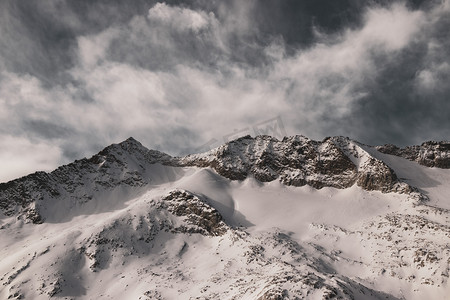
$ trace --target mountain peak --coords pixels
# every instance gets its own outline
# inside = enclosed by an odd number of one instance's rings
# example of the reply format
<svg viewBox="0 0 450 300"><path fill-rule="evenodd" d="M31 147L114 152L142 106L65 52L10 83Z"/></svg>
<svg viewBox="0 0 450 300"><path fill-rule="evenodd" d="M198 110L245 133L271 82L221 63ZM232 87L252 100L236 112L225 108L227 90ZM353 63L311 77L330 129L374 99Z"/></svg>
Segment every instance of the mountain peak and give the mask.
<svg viewBox="0 0 450 300"><path fill-rule="evenodd" d="M120 143L108 146L90 158L84 158L59 167L50 173L38 172L23 177L0 185L0 208L6 216L16 214L35 223L40 223L46 220L52 220L56 208L60 206L78 206L82 203L90 202L102 195L107 198L115 189L130 190L142 187L154 181L149 171L152 165L157 163L168 164L172 157L164 153L154 150L150 150L131 137ZM66 212L71 216L75 210Z"/></svg>
<svg viewBox="0 0 450 300"><path fill-rule="evenodd" d="M118 144L123 145L137 145L142 146L142 144L134 138L132 137L130 137L125 140L122 142Z"/></svg>
<svg viewBox="0 0 450 300"><path fill-rule="evenodd" d="M109 157L114 160L119 160L126 164L131 160L134 161L140 161L143 163L168 163L168 161L173 160L171 156L165 153L161 152L157 150L149 149L144 146L138 141L132 137L129 138L117 144L112 144L106 147L97 154L92 157L91 159L97 160L102 157L104 158Z"/></svg>
<svg viewBox="0 0 450 300"><path fill-rule="evenodd" d="M149 150L145 147L138 141L132 137L129 137L129 138L119 143L118 144L114 143L104 148L99 154L103 153L102 152L106 153L113 152L119 152L123 151L132 152L139 150L144 151Z"/></svg>

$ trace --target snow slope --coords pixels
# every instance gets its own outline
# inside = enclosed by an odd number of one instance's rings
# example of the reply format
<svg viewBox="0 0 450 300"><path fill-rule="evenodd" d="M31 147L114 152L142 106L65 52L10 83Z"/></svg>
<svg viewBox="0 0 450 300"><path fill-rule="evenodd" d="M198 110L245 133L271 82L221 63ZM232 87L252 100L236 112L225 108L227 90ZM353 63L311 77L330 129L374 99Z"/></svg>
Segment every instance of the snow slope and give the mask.
<svg viewBox="0 0 450 300"><path fill-rule="evenodd" d="M0 299L320 299L450 299L449 273L450 257L450 170L426 167L400 157L380 153L374 148L340 137L315 142L303 137L293 137L283 141L263 137L236 141L207 153L180 158L175 158L147 149L133 139L111 146L89 159L84 159L49 173L42 173L0 185L0 292ZM299 173L305 182L293 185L288 176L299 179ZM305 157L302 161L292 149L301 149ZM284 162L281 157L292 157Z"/></svg>

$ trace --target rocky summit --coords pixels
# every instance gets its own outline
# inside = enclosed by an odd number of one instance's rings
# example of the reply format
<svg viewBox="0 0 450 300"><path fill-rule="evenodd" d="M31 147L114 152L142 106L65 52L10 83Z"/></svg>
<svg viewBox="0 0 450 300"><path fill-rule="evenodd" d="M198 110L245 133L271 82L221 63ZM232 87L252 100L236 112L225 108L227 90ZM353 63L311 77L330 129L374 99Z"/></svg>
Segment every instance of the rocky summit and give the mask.
<svg viewBox="0 0 450 300"><path fill-rule="evenodd" d="M261 300L298 299L444 299L449 296L450 246L450 146L449 142L426 142L421 145L402 148L391 145L371 147L345 137L330 137L318 142L303 136L286 137L281 140L268 136L244 136L207 152L179 157L148 149L133 138L109 146L90 158L81 159L50 172L37 172L0 185L0 295L0 299L255 299Z"/></svg>

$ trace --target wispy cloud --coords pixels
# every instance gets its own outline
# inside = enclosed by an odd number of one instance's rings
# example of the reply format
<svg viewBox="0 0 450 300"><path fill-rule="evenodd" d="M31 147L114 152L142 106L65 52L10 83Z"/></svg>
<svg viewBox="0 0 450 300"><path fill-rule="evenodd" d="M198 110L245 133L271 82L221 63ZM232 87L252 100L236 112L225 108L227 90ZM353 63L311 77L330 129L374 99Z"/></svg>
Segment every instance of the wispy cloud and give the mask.
<svg viewBox="0 0 450 300"><path fill-rule="evenodd" d="M319 8L303 5L296 13L306 21L296 31L300 37L294 38L288 24L299 25L298 20L276 18L277 13L290 7L273 7L274 19L261 20L267 9L264 1L201 2L137 4L131 7L105 6L96 2L74 6L70 2L58 1L40 5L35 10L41 17L57 11L65 18L47 23L37 18L35 23L24 19L28 10L8 5L2 13L10 19L1 23L0 43L8 48L0 51L0 137L5 143L1 148L1 161L8 160L8 167L1 170L0 180L6 180L39 169L51 169L61 163L92 154L108 144L133 136L149 147L175 154L191 152L212 139L281 115L287 134L303 134L318 139L331 135L345 135L373 144L392 142L402 144L417 143L425 139L444 139L449 135L450 122L442 114L442 108L448 109L450 63L448 29L450 12L448 0L417 9L404 2L374 6L352 5L341 9L348 22L336 20L334 15L313 15ZM46 24L51 23L61 30L49 29ZM295 12L297 5L292 4L291 11ZM36 38L30 27L39 33Z"/></svg>

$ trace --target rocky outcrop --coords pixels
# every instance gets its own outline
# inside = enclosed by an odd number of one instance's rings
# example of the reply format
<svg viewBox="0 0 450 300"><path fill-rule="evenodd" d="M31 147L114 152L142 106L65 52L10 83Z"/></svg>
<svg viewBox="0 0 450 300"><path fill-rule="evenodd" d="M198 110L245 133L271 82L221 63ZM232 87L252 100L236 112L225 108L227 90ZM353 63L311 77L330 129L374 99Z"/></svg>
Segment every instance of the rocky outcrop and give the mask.
<svg viewBox="0 0 450 300"><path fill-rule="evenodd" d="M383 192L387 192L396 191L396 185L398 185L399 181L394 171L384 163L381 161L370 157L366 165L370 166L363 172L359 172L357 180L357 185L361 187L366 190L378 190ZM412 190L408 185L403 192L408 192Z"/></svg>
<svg viewBox="0 0 450 300"><path fill-rule="evenodd" d="M151 200L141 207L138 214L124 214L114 220L109 224L100 229L87 239L83 241L83 247L77 250L86 256L90 262L89 269L95 272L106 268L119 255L135 256L150 255L159 235L168 235L172 237L179 234L198 234L208 237L220 237L234 230L226 224L218 211L209 204L206 198L192 193L188 191L176 189L164 196ZM179 248L177 255L181 256L188 245Z"/></svg>
<svg viewBox="0 0 450 300"><path fill-rule="evenodd" d="M384 192L407 192L411 190L408 185L400 182L393 170L383 162L373 157L361 148L359 144L347 138L340 137L328 138L320 142L309 139L303 136L286 137L281 141L269 136L258 136L254 138L247 136L230 142L218 148L206 153L186 156L177 160L180 166L210 167L216 170L219 174L232 180L242 180L251 176L262 182L268 182L278 179L283 183L287 185L299 186L308 185L319 189L325 187L346 188L355 184L367 190L378 190Z"/></svg>
<svg viewBox="0 0 450 300"><path fill-rule="evenodd" d="M381 152L387 154L403 157L412 161L415 161L422 165L429 167L443 168L446 169L450 168L450 142L441 141L441 142L430 141L422 143L420 146L409 146L404 148L400 148L396 146L391 144L387 144L382 146L377 146L376 149Z"/></svg>
<svg viewBox="0 0 450 300"><path fill-rule="evenodd" d="M217 236L225 234L227 230L227 226L224 222L222 217L218 211L207 203L207 200L191 193L187 191L179 190L174 190L162 199L167 206L168 211L176 216L185 217L188 224L193 226L181 226L175 229L178 231L193 233L200 233L204 235Z"/></svg>

